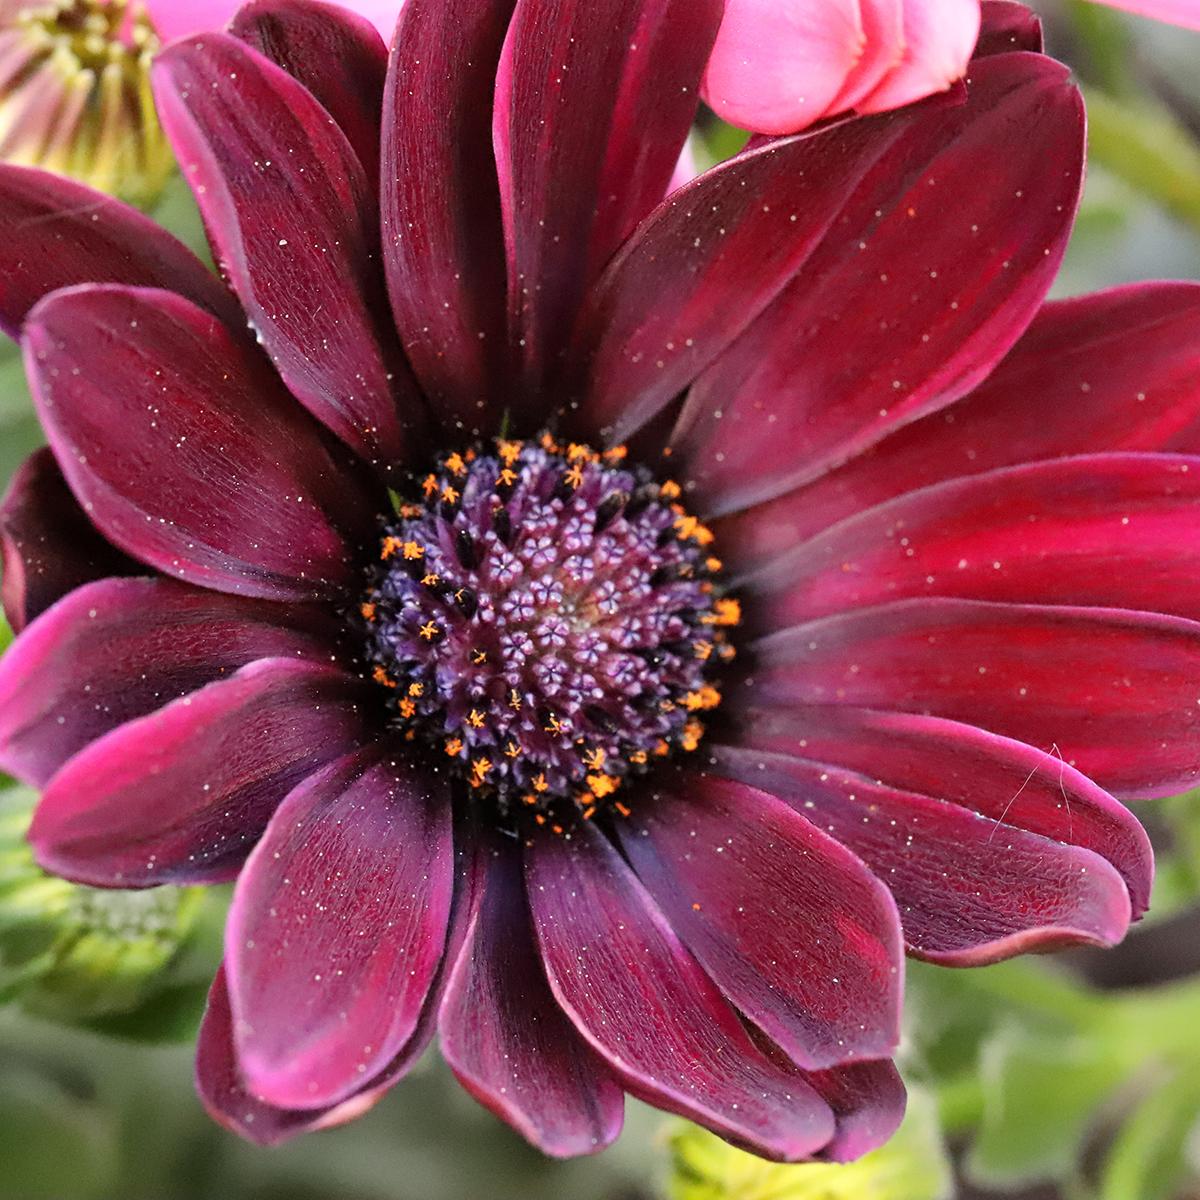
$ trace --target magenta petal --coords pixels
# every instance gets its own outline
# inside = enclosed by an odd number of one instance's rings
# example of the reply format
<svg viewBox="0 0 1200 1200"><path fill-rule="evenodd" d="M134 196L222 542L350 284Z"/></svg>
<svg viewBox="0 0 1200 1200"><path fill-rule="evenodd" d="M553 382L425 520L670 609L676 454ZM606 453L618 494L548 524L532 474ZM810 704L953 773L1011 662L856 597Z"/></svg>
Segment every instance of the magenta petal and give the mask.
<svg viewBox="0 0 1200 1200"><path fill-rule="evenodd" d="M91 518L112 542L161 571L213 589L277 599L325 597L356 580L348 546L374 538L374 499L318 427L281 388L264 363L209 315L175 294L110 286L63 290L40 302L25 325L26 367L42 421L64 475Z"/></svg>
<svg viewBox="0 0 1200 1200"><path fill-rule="evenodd" d="M75 587L98 578L138 573L142 568L106 541L90 522L71 493L49 448L42 448L31 454L13 475L0 506L0 546L3 574L0 584L5 615L14 632L19 632L32 620Z"/></svg>
<svg viewBox="0 0 1200 1200"><path fill-rule="evenodd" d="M751 1040L737 1016L683 945L631 870L597 830L581 822L570 841L561 837L534 837L526 852L528 896L543 961L555 996L578 1029L632 1094L697 1122L767 1157L791 1160L811 1156L834 1136L834 1119L829 1108L798 1073L766 1056Z"/></svg>
<svg viewBox="0 0 1200 1200"><path fill-rule="evenodd" d="M890 1061L882 1060L847 1065L809 1074L808 1081L833 1109L838 1128L833 1139L821 1152L820 1158L836 1162L851 1162L884 1144L895 1132L903 1118L906 1105L906 1092L899 1073Z"/></svg>
<svg viewBox="0 0 1200 1200"><path fill-rule="evenodd" d="M364 735L357 709L363 685L334 667L282 659L259 660L147 716L126 723L87 746L52 778L35 814L29 836L39 863L52 873L95 886L136 887L167 883L213 883L232 879L281 800L301 780L361 742Z"/></svg>
<svg viewBox="0 0 1200 1200"><path fill-rule="evenodd" d="M1125 935L1131 916L1129 895L1117 870L1097 854L986 819L953 803L879 784L868 777L824 764L748 750L719 750L716 769L771 790L851 850L887 884L895 898L910 954L962 967L994 961L1020 953L1084 942L1111 946Z"/></svg>
<svg viewBox="0 0 1200 1200"><path fill-rule="evenodd" d="M304 606L283 606L198 589L159 578L113 578L87 584L70 593L30 625L0 660L0 769L41 787L62 764L90 742L128 720L143 716L261 657L303 657L317 661L328 659L337 629L324 613Z"/></svg>
<svg viewBox="0 0 1200 1200"><path fill-rule="evenodd" d="M928 487L852 517L774 561L740 585L754 593L754 611L763 628L782 628L828 614L912 597L945 596L1023 603L1090 605L1165 612L1196 619L1200 612L1200 456L1113 454L1054 460L1008 468Z"/></svg>
<svg viewBox="0 0 1200 1200"><path fill-rule="evenodd" d="M388 50L374 25L355 10L316 0L251 0L237 11L229 25L229 32L270 60L303 85L336 121L355 152L367 176L368 189L373 195L378 179L381 109Z"/></svg>
<svg viewBox="0 0 1200 1200"><path fill-rule="evenodd" d="M874 139L855 124L832 130L806 170L821 170L821 159L839 150L844 155L890 135L893 143L851 192L839 194L836 223L812 250L803 271L693 387L672 436L679 472L696 484L709 514L723 513L776 496L868 447L892 430L960 397L989 373L1029 323L1053 280L1069 235L1082 177L1084 129L1082 101L1061 64L1033 55L1004 55L974 63L964 105L942 105L874 126Z"/></svg>
<svg viewBox="0 0 1200 1200"><path fill-rule="evenodd" d="M453 862L449 796L445 788L370 750L336 761L295 788L280 805L240 875L226 928L226 960L239 1064L251 1092L280 1107L320 1108L346 1099L387 1066L412 1035L443 954L452 894Z"/></svg>
<svg viewBox="0 0 1200 1200"><path fill-rule="evenodd" d="M1018 51L1040 53L1043 49L1043 34L1041 20L1034 11L1015 0L983 0L981 7L981 28L975 51L975 57Z"/></svg>
<svg viewBox="0 0 1200 1200"><path fill-rule="evenodd" d="M383 287L377 261L376 201L364 170L346 136L308 90L280 68L229 35L210 33L173 44L159 55L154 66L155 95L163 123L204 216L217 259L241 301L250 322L290 391L318 418L369 461L391 464L403 458L410 423L420 416L418 400L381 317Z"/></svg>
<svg viewBox="0 0 1200 1200"><path fill-rule="evenodd" d="M518 848L497 841L481 849L486 877L473 905L467 937L452 972L439 1016L440 1049L461 1082L478 1100L547 1154L563 1157L596 1152L611 1143L621 1131L624 1094L607 1069L577 1033L552 996L537 952L524 891Z"/></svg>
<svg viewBox="0 0 1200 1200"><path fill-rule="evenodd" d="M843 766L900 791L916 792L950 801L994 824L1003 823L1055 841L1081 846L1107 859L1118 870L1129 889L1134 917L1140 917L1148 906L1154 865L1150 843L1138 819L1120 803L1056 754L955 722L919 714L878 712L846 706L744 710L737 741L747 748Z"/></svg>
<svg viewBox="0 0 1200 1200"><path fill-rule="evenodd" d="M891 1055L898 1043L903 951L899 923L890 895L859 860L784 803L758 789L691 772L656 792L618 827L623 852L676 933L728 999L802 1067L816 1068Z"/></svg>
<svg viewBox="0 0 1200 1200"><path fill-rule="evenodd" d="M515 0L406 0L396 32L384 102L382 212L384 261L394 321L421 386L447 424L456 417L473 429L487 425L487 405L506 402L500 385L507 366L504 245L492 135L492 108L495 70Z"/></svg>
<svg viewBox="0 0 1200 1200"><path fill-rule="evenodd" d="M563 350L587 287L622 241L665 194L697 108L701 78L720 23L723 3L711 0L518 0L496 82L495 143L508 256L510 326L523 364L526 387L536 391Z"/></svg>
<svg viewBox="0 0 1200 1200"><path fill-rule="evenodd" d="M754 677L754 690L765 708L777 703L854 705L942 716L997 733L1061 756L1108 790L1127 798L1166 795L1186 790L1200 780L1200 706L1196 701L1196 679L1200 677L1200 623L1173 617L1122 610L1013 605L938 598L901 602L822 619L772 635L756 644L761 664Z"/></svg>
<svg viewBox="0 0 1200 1200"><path fill-rule="evenodd" d="M83 283L121 283L133 286L164 287L177 292L224 319L233 328L241 328L242 318L237 306L218 278L180 242L140 211L72 180L42 170L0 163L0 328L15 337L27 313L42 298L57 289Z"/></svg>
<svg viewBox="0 0 1200 1200"><path fill-rule="evenodd" d="M196 1086L201 1100L212 1118L229 1130L260 1145L276 1145L301 1133L337 1125L358 1117L378 1100L395 1081L391 1077L376 1081L345 1101L320 1109L286 1109L271 1105L249 1092L241 1075L234 1047L233 1025L224 964L218 970L210 992L197 1043Z"/></svg>
<svg viewBox="0 0 1200 1200"><path fill-rule="evenodd" d="M1200 285L1189 283L1138 284L1046 305L1007 357L973 393L944 412L933 414L895 433L843 467L774 501L725 518L716 528L725 557L745 568L768 560L829 525L900 494L951 478L1057 456L1130 450L1200 451Z"/></svg>

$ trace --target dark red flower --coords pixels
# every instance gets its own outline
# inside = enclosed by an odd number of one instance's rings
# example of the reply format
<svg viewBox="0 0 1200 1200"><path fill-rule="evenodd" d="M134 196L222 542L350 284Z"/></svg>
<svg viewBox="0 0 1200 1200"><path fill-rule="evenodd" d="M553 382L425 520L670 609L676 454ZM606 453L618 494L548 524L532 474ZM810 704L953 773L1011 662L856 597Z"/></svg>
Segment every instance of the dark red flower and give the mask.
<svg viewBox="0 0 1200 1200"><path fill-rule="evenodd" d="M1200 478L1200 289L1155 284L1044 306L1079 196L1084 123L1078 94L1011 3L993 8L966 90L914 109L755 145L665 199L721 10L716 0L407 0L389 61L374 31L347 13L301 0L256 0L225 34L176 42L156 64L158 101L232 295L177 243L142 217L75 184L17 167L0 171L0 315L22 340L50 446L18 476L3 509L7 607L21 634L0 668L2 765L46 790L31 836L42 864L75 880L127 887L238 879L224 962L199 1041L199 1089L218 1120L263 1143L355 1115L400 1077L434 1035L466 1088L550 1154L587 1153L613 1140L626 1091L773 1158L852 1157L888 1137L903 1106L894 1069L903 951L957 965L1073 942L1112 943L1146 906L1152 859L1142 829L1117 800L1184 789L1200 772L1200 547L1194 533Z"/></svg>

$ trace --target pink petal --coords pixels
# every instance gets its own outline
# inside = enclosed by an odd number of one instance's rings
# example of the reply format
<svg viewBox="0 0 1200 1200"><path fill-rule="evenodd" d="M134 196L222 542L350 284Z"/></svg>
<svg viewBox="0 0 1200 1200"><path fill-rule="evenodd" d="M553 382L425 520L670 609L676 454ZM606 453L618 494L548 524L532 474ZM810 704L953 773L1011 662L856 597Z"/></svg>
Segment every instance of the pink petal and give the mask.
<svg viewBox="0 0 1200 1200"><path fill-rule="evenodd" d="M863 53L847 77L841 90L828 107L831 114L855 108L860 100L871 93L901 60L904 52L904 0L860 0L864 39Z"/></svg>
<svg viewBox="0 0 1200 1200"><path fill-rule="evenodd" d="M715 526L724 557L745 568L764 563L831 524L899 495L946 479L1057 456L1127 450L1200 451L1200 285L1192 283L1133 284L1090 296L1047 304L1005 359L970 396L895 433L842 467L773 501L721 520Z"/></svg>
<svg viewBox="0 0 1200 1200"><path fill-rule="evenodd" d="M408 0L396 31L384 100L382 191L383 256L394 321L420 384L447 426L457 419L493 433L488 405L505 403L502 381L508 366L505 296L506 272L500 202L492 137L492 108L496 69L515 0Z"/></svg>
<svg viewBox="0 0 1200 1200"><path fill-rule="evenodd" d="M967 103L909 116L906 129L850 196L841 196L837 221L784 292L694 385L672 436L678 470L695 483L709 513L720 513L769 499L859 452L891 431L956 399L982 380L1017 340L1044 299L1066 245L1082 178L1084 127L1081 99L1059 63L1029 55L1003 55L976 62ZM830 149L855 146L863 131L856 121L825 134ZM878 127L900 129L896 118Z"/></svg>
<svg viewBox="0 0 1200 1200"><path fill-rule="evenodd" d="M240 329L244 321L236 303L217 278L180 242L139 211L73 180L37 169L0 163L0 328L15 338L27 314L40 299L57 289L83 283L121 283L134 286L170 288L225 320L231 329Z"/></svg>
<svg viewBox="0 0 1200 1200"><path fill-rule="evenodd" d="M825 618L774 635L758 643L754 686L765 701L810 704L847 704L942 716L994 732L1060 755L1116 795L1139 797L1173 794L1195 785L1200 776L1200 715L1195 682L1200 675L1200 622L1124 610L1012 605L937 598L900 602Z"/></svg>
<svg viewBox="0 0 1200 1200"><path fill-rule="evenodd" d="M903 28L904 52L899 64L890 71L877 89L857 103L858 110L865 113L878 112L900 107L947 89L965 75L980 32L980 0L903 0L904 16Z"/></svg>
<svg viewBox="0 0 1200 1200"><path fill-rule="evenodd" d="M153 75L155 97L165 129L198 202L218 261L241 301L250 322L290 391L319 419L368 460L386 466L402 460L412 429L423 421L421 404L383 315L383 280L378 268L376 200L363 167L345 135L309 91L281 69L229 35L213 33L173 44L156 58Z"/></svg>
<svg viewBox="0 0 1200 1200"><path fill-rule="evenodd" d="M692 772L634 806L633 816L618 826L619 842L627 858L676 933L728 999L803 1068L819 1068L891 1055L898 1043L902 979L902 950L899 922L887 891L852 854L747 778L750 788Z"/></svg>
<svg viewBox="0 0 1200 1200"><path fill-rule="evenodd" d="M603 1064L576 1032L552 996L537 952L524 891L518 850L499 842L481 849L486 880L476 893L467 936L450 977L439 1020L442 1053L464 1086L480 1101L548 1155L563 1157L596 1152L611 1143L621 1131L624 1095Z"/></svg>
<svg viewBox="0 0 1200 1200"><path fill-rule="evenodd" d="M94 582L76 589L33 622L0 660L0 767L33 785L42 786L64 762L90 742L127 721L145 715L261 657L303 657L317 661L329 659L338 629L323 613L304 606L283 606L198 589L160 578L115 578Z"/></svg>
<svg viewBox="0 0 1200 1200"><path fill-rule="evenodd" d="M328 596L358 581L350 553L373 537L375 497L319 427L280 386L263 361L210 315L173 293L104 285L58 291L40 303L26 322L24 344L27 371L42 422L66 479L93 521L115 545L164 572L207 587L254 596L297 600Z"/></svg>
<svg viewBox="0 0 1200 1200"><path fill-rule="evenodd" d="M134 887L170 883L211 883L232 880L281 799L299 782L361 742L363 733L356 707L362 696L359 681L332 667L284 659L264 659L107 734L78 753L51 780L34 817L29 836L39 863L55 874L95 886Z"/></svg>
<svg viewBox="0 0 1200 1200"><path fill-rule="evenodd" d="M528 894L539 945L552 991L579 1031L632 1094L702 1124L766 1157L790 1160L811 1156L829 1141L836 1127L831 1111L799 1073L767 1057L750 1039L738 1018L678 939L643 887L610 844L590 825L580 824L570 841L560 837L533 837L526 856Z"/></svg>
<svg viewBox="0 0 1200 1200"><path fill-rule="evenodd" d="M1200 5L1194 0L1100 0L1102 2L1123 10L1189 28L1200 30Z"/></svg>
<svg viewBox="0 0 1200 1200"><path fill-rule="evenodd" d="M68 488L50 449L44 447L34 452L12 476L0 507L0 550L3 572L0 584L5 614L13 631L18 633L32 620L75 587L101 577L139 573L142 568L107 542L90 522Z"/></svg>
<svg viewBox="0 0 1200 1200"><path fill-rule="evenodd" d="M494 135L508 258L510 327L528 396L536 396L564 348L586 289L623 240L664 195L696 111L700 79L720 20L721 0L518 0L503 52L496 87Z"/></svg>
<svg viewBox="0 0 1200 1200"><path fill-rule="evenodd" d="M240 875L226 928L226 962L239 1065L251 1091L280 1108L320 1108L345 1100L388 1065L413 1034L443 953L452 893L451 809L446 789L371 750L339 760L301 783L280 805Z"/></svg>
<svg viewBox="0 0 1200 1200"><path fill-rule="evenodd" d="M1130 920L1130 898L1120 875L1098 854L986 820L943 800L890 788L867 777L823 764L755 751L720 750L715 768L774 792L862 859L893 891L910 953L951 965L977 965L1025 952L1080 943L1111 945L1123 938Z"/></svg>
<svg viewBox="0 0 1200 1200"><path fill-rule="evenodd" d="M739 585L753 593L755 617L766 628L784 628L818 616L911 597L942 596L1036 604L1068 604L1158 611L1200 620L1200 540L1193 535L1200 524L1200 456L1113 454L1081 456L1007 468L927 487L852 517L783 555Z"/></svg>
<svg viewBox="0 0 1200 1200"><path fill-rule="evenodd" d="M808 0L726 0L725 13L703 82L703 97L719 117L737 126L763 133L784 134L800 131L835 108L834 99L846 91L849 76L873 51L857 0L828 0L815 4ZM868 18L875 33L875 5Z"/></svg>
<svg viewBox="0 0 1200 1200"><path fill-rule="evenodd" d="M1150 843L1138 819L1123 805L1051 750L1043 750L952 721L919 714L879 712L844 705L800 708L743 709L735 741L740 745L758 751L840 765L897 790L924 794L953 803L995 825L1004 824L1055 841L1084 847L1107 859L1119 871L1130 893L1134 918L1142 915L1148 906L1154 865Z"/></svg>

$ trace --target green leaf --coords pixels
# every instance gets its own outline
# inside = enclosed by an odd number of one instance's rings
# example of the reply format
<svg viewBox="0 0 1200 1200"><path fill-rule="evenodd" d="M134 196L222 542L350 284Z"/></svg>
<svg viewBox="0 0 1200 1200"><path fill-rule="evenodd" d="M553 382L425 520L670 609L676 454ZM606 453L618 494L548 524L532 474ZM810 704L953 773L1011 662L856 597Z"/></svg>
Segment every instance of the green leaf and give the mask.
<svg viewBox="0 0 1200 1200"><path fill-rule="evenodd" d="M1183 1070L1148 1094L1118 1134L1105 1161L1099 1188L1099 1200L1168 1200L1179 1193L1180 1185L1190 1172L1187 1156L1188 1142L1200 1116L1200 1082L1193 1064L1188 1064Z"/></svg>
<svg viewBox="0 0 1200 1200"><path fill-rule="evenodd" d="M1081 1146L1093 1124L1095 1114L1128 1070L1126 1058L1107 1040L1094 1037L1072 1039L1039 1037L1014 1024L995 1035L983 1048L980 1065L983 1105L981 1127L967 1159L968 1174L976 1181L1005 1189L1070 1175L1079 1161Z"/></svg>
<svg viewBox="0 0 1200 1200"><path fill-rule="evenodd" d="M765 1162L728 1144L701 1128L680 1121L670 1140L673 1164L668 1193L673 1200L946 1200L952 1193L952 1174L939 1130L935 1102L926 1092L910 1089L907 1116L891 1142L854 1163L784 1165Z"/></svg>

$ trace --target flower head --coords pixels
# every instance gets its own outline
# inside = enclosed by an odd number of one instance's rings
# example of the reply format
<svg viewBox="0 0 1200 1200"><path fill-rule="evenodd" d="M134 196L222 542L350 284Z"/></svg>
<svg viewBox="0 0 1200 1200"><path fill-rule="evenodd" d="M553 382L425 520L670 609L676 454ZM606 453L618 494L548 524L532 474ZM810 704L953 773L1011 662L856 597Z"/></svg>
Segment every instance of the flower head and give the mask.
<svg viewBox="0 0 1200 1200"><path fill-rule="evenodd" d="M975 62L963 97L753 146L664 199L722 11L712 0L408 0L390 54L365 22L304 0L255 0L224 33L174 43L155 64L156 97L229 291L161 229L69 182L12 166L0 172L0 317L17 329L51 447L29 463L5 501L6 604L22 632L0 666L0 762L46 790L30 836L41 863L69 878L108 887L237 880L223 963L199 1040L198 1085L217 1119L264 1143L359 1114L400 1077L434 1036L466 1088L550 1154L587 1153L614 1139L628 1091L770 1158L854 1157L890 1135L904 1103L893 1067L904 951L961 965L1061 943L1115 941L1146 904L1151 858L1142 828L1115 798L1175 791L1196 780L1200 596L1191 529L1198 496L1197 288L1153 285L1043 307L1079 197L1083 135L1080 99L1059 63L1009 44Z"/></svg>
<svg viewBox="0 0 1200 1200"><path fill-rule="evenodd" d="M150 61L160 42L141 5L130 7L124 0L49 0L45 3L7 4L0 8L0 159L63 173L138 204L156 199L174 166L174 160L155 114L149 79Z"/></svg>

